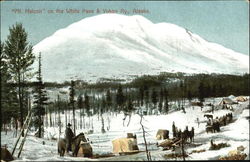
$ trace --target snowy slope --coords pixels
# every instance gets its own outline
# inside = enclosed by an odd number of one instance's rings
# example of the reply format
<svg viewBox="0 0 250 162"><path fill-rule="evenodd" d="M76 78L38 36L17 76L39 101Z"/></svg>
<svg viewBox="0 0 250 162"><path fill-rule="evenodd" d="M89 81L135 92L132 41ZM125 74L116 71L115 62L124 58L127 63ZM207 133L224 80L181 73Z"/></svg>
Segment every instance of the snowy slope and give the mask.
<svg viewBox="0 0 250 162"><path fill-rule="evenodd" d="M33 47L35 53L42 52L43 75L45 80L50 81L62 81L74 78L94 81L99 78L128 78L129 75L154 74L164 71L173 72L177 72L198 73L202 72L207 73L238 73L248 72L249 66L248 64L249 56L235 52L220 45L208 42L199 36L183 28L173 24L167 23L161 23L155 24L141 16L129 16L114 14L105 14L83 19L55 32L52 36L48 37Z"/></svg>

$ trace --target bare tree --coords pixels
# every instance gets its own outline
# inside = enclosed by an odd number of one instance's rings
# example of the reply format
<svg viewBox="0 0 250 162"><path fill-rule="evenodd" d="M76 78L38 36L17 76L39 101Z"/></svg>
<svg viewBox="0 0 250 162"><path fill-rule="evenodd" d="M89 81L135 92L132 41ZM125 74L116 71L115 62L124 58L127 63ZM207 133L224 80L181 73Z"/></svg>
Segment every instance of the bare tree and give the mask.
<svg viewBox="0 0 250 162"><path fill-rule="evenodd" d="M185 156L184 143L183 134L181 134L181 147L183 159L184 162L185 160Z"/></svg>
<svg viewBox="0 0 250 162"><path fill-rule="evenodd" d="M60 96L58 95L57 103L58 109L58 119L59 133L59 137L58 140L60 138L61 132L61 123L60 110Z"/></svg>
<svg viewBox="0 0 250 162"><path fill-rule="evenodd" d="M145 146L146 156L147 154L147 159L148 161L152 161L151 156L149 151L148 151L146 138L145 135L146 132L144 128L144 125L142 124L143 114L141 113L140 115L141 119L140 120L140 124L142 128L143 133L143 137Z"/></svg>

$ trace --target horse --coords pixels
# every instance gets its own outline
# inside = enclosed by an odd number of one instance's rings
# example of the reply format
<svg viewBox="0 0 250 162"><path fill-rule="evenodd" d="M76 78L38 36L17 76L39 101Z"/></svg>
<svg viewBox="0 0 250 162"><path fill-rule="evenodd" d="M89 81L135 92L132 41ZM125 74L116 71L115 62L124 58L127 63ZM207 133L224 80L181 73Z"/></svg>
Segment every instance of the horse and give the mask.
<svg viewBox="0 0 250 162"><path fill-rule="evenodd" d="M81 142L81 141L86 142L88 141L86 139L84 133L80 133L80 134L72 138L72 140L71 149L73 154L71 155L76 156L77 156L78 150L79 150L79 146ZM58 153L61 155L59 156L64 156L66 149L66 139L62 138L63 139L59 139L58 144Z"/></svg>
<svg viewBox="0 0 250 162"><path fill-rule="evenodd" d="M209 125L208 126L207 124L206 129L207 134L208 132L212 132L213 134L214 131L213 126Z"/></svg>
<svg viewBox="0 0 250 162"><path fill-rule="evenodd" d="M209 118L207 119L212 118L213 120L213 115L209 114L204 114L204 118L205 117Z"/></svg>
<svg viewBox="0 0 250 162"><path fill-rule="evenodd" d="M6 144L5 147L1 147L1 162L2 160L5 161L11 161L15 159L13 157L7 148Z"/></svg>
<svg viewBox="0 0 250 162"><path fill-rule="evenodd" d="M186 143L189 136L189 132L187 128L186 131L185 129L182 133L182 137L185 144Z"/></svg>
<svg viewBox="0 0 250 162"><path fill-rule="evenodd" d="M228 123L232 121L232 113L227 113L229 114L226 114L227 121Z"/></svg>
<svg viewBox="0 0 250 162"><path fill-rule="evenodd" d="M214 132L217 131L215 132L220 132L220 125L219 121L217 121L213 122L213 125L212 125Z"/></svg>
<svg viewBox="0 0 250 162"><path fill-rule="evenodd" d="M226 124L226 116L223 115L223 116L219 118L219 122L221 126L225 126Z"/></svg>
<svg viewBox="0 0 250 162"><path fill-rule="evenodd" d="M193 128L189 131L187 128L183 133L183 138L184 142L188 142L187 141L189 138L189 142L192 143L194 139L194 128L192 127Z"/></svg>
<svg viewBox="0 0 250 162"><path fill-rule="evenodd" d="M192 127L191 131L187 132L190 134L188 134L191 144L194 140L194 127Z"/></svg>
<svg viewBox="0 0 250 162"><path fill-rule="evenodd" d="M212 125L207 124L206 126L206 130L207 134L209 132L215 133L216 132L220 132L220 125L221 125L219 120L215 120Z"/></svg>
<svg viewBox="0 0 250 162"><path fill-rule="evenodd" d="M58 144L58 152L60 156L64 156L66 149L66 139L62 138L63 139L59 139Z"/></svg>

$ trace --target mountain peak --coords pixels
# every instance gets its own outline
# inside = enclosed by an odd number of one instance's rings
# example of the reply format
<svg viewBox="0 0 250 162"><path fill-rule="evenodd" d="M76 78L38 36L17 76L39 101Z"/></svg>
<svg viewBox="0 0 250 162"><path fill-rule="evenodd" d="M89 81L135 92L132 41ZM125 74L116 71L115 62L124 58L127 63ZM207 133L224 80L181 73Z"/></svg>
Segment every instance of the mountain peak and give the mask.
<svg viewBox="0 0 250 162"><path fill-rule="evenodd" d="M56 81L60 82L71 78L95 81L99 78L116 78L125 79L132 75L153 74L165 71L172 72L201 73L226 73L231 74L248 72L249 66L248 64L249 56L238 53L217 44L208 42L199 36L186 29L174 24L166 23L161 23L155 24L144 17L139 15L129 16L114 14L103 14L101 15L86 18L74 23L63 29L58 30L51 36L38 43L34 48L34 53L42 52L43 58L43 70L44 79L48 81Z"/></svg>

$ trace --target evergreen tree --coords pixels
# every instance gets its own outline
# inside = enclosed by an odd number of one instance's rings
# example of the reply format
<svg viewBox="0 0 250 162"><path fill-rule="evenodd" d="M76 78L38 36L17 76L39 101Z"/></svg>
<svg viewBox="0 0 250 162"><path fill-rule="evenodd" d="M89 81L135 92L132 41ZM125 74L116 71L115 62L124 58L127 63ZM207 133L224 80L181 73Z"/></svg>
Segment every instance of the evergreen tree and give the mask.
<svg viewBox="0 0 250 162"><path fill-rule="evenodd" d="M190 103L192 99L192 95L190 90L189 89L187 93L187 97L189 101Z"/></svg>
<svg viewBox="0 0 250 162"><path fill-rule="evenodd" d="M48 99L45 88L45 86L42 80L41 67L41 53L39 53L38 62L38 63L37 82L35 82L34 99L34 108L33 108L35 119L36 117L35 123L35 127L38 128L38 137L41 138L42 136L43 117L45 114L45 107L48 103L47 104Z"/></svg>
<svg viewBox="0 0 250 162"><path fill-rule="evenodd" d="M123 86L119 85L116 96L116 102L119 108L119 111L123 109L123 105L125 101L125 98L123 94L122 87Z"/></svg>
<svg viewBox="0 0 250 162"><path fill-rule="evenodd" d="M159 95L159 101L162 102L163 102L164 95L164 91L161 87Z"/></svg>
<svg viewBox="0 0 250 162"><path fill-rule="evenodd" d="M217 87L217 97L221 97L224 96L224 90L221 82Z"/></svg>
<svg viewBox="0 0 250 162"><path fill-rule="evenodd" d="M140 87L139 90L140 102L140 106L143 106L144 95L144 91L143 87Z"/></svg>
<svg viewBox="0 0 250 162"><path fill-rule="evenodd" d="M9 29L10 33L7 38L5 45L4 50L6 54L6 57L8 64L10 74L12 75L16 83L17 83L18 91L19 108L20 112L21 126L23 126L23 113L24 111L23 106L23 102L24 86L23 85L27 76L26 74L30 69L30 67L33 63L35 58L32 52L32 46L28 44L27 39L27 34L25 30L22 25L23 24L17 24L12 26L13 27ZM24 133L21 135L24 136Z"/></svg>
<svg viewBox="0 0 250 162"><path fill-rule="evenodd" d="M184 103L184 85L183 81L180 81L180 91L181 105L182 110L183 109Z"/></svg>
<svg viewBox="0 0 250 162"><path fill-rule="evenodd" d="M8 123L12 117L15 119L17 119L18 113L18 108L17 110L18 104L17 94L15 91L15 87L11 86L9 83L11 80L12 79L8 69L8 63L7 65L6 55L4 52L4 44L0 42L0 84L1 82L0 89L1 97L0 95L1 113L1 131L2 129L2 125Z"/></svg>
<svg viewBox="0 0 250 162"><path fill-rule="evenodd" d="M211 89L210 84L207 84L206 88L205 86L205 93L206 91L205 96L206 97L211 97Z"/></svg>
<svg viewBox="0 0 250 162"><path fill-rule="evenodd" d="M3 118L2 117L2 116L4 113L3 109L2 111L3 106L3 102L4 103L2 99L4 95L2 87L7 87L4 84L8 83L4 81L6 80L2 79L4 75L7 75L7 65L4 59L5 59L5 55L3 51L4 45L1 41L0 44L0 77L1 75L0 80L0 102L1 106L0 104L1 112L1 129L0 129L2 132L2 125L4 122Z"/></svg>
<svg viewBox="0 0 250 162"><path fill-rule="evenodd" d="M169 109L168 100L169 96L168 92L166 88L164 88L164 93L165 103L164 108L166 113L168 113Z"/></svg>
<svg viewBox="0 0 250 162"><path fill-rule="evenodd" d="M127 108L126 112L127 112L131 113L134 109L132 101L130 97L129 98L127 102Z"/></svg>
<svg viewBox="0 0 250 162"><path fill-rule="evenodd" d="M81 94L80 94L77 99L77 103L75 104L77 104L77 108L81 110L82 110L82 113L84 113L84 110L83 110L84 106L83 98ZM82 115L82 114L81 113L81 115Z"/></svg>
<svg viewBox="0 0 250 162"><path fill-rule="evenodd" d="M84 102L84 106L86 110L87 115L90 116L90 109L89 96L88 97L87 93L85 93L84 98L85 98Z"/></svg>
<svg viewBox="0 0 250 162"><path fill-rule="evenodd" d="M162 113L163 102L164 92L162 88L161 87L159 95L159 99L158 108L160 113Z"/></svg>
<svg viewBox="0 0 250 162"><path fill-rule="evenodd" d="M80 127L82 130L82 118L84 115L84 104L82 95L81 93L78 97L76 103L77 101L76 105L77 103L77 107L80 111L80 115L79 113L80 117Z"/></svg>
<svg viewBox="0 0 250 162"><path fill-rule="evenodd" d="M211 90L211 97L216 97L216 85L214 83Z"/></svg>
<svg viewBox="0 0 250 162"><path fill-rule="evenodd" d="M187 79L184 79L183 86L183 91L184 95L183 93L184 101L186 97L187 99L187 94L188 84Z"/></svg>
<svg viewBox="0 0 250 162"><path fill-rule="evenodd" d="M162 109L163 105L161 101L159 101L158 108L160 113L162 113Z"/></svg>
<svg viewBox="0 0 250 162"><path fill-rule="evenodd" d="M145 97L146 108L148 108L149 102L149 91L148 86L145 85L144 87Z"/></svg>
<svg viewBox="0 0 250 162"><path fill-rule="evenodd" d="M73 126L74 130L74 135L76 132L75 128L76 130L75 117L75 104L74 106L75 102L75 98L74 100L75 94L75 83L72 79L71 84L71 85L69 89L70 90L69 94L70 98L69 97L70 103L70 104L72 107L73 112L73 116L74 128Z"/></svg>
<svg viewBox="0 0 250 162"><path fill-rule="evenodd" d="M110 90L107 90L106 95L106 103L108 107L108 109L110 109L112 105L112 100Z"/></svg>
<svg viewBox="0 0 250 162"><path fill-rule="evenodd" d="M101 111L101 115L105 112L107 104L107 103L104 97L102 97L102 102Z"/></svg>
<svg viewBox="0 0 250 162"><path fill-rule="evenodd" d="M60 102L61 104L59 93L57 97L57 101L58 115L58 119L59 133L59 137L60 139L61 129L61 125L62 127L61 122L61 107Z"/></svg>
<svg viewBox="0 0 250 162"><path fill-rule="evenodd" d="M204 102L204 97L205 95L203 82L201 81L198 88L199 96L200 97L198 97L200 102Z"/></svg>
<svg viewBox="0 0 250 162"><path fill-rule="evenodd" d="M156 108L157 100L157 96L158 98L156 90L153 88L151 95L151 100L154 105L154 108Z"/></svg>

